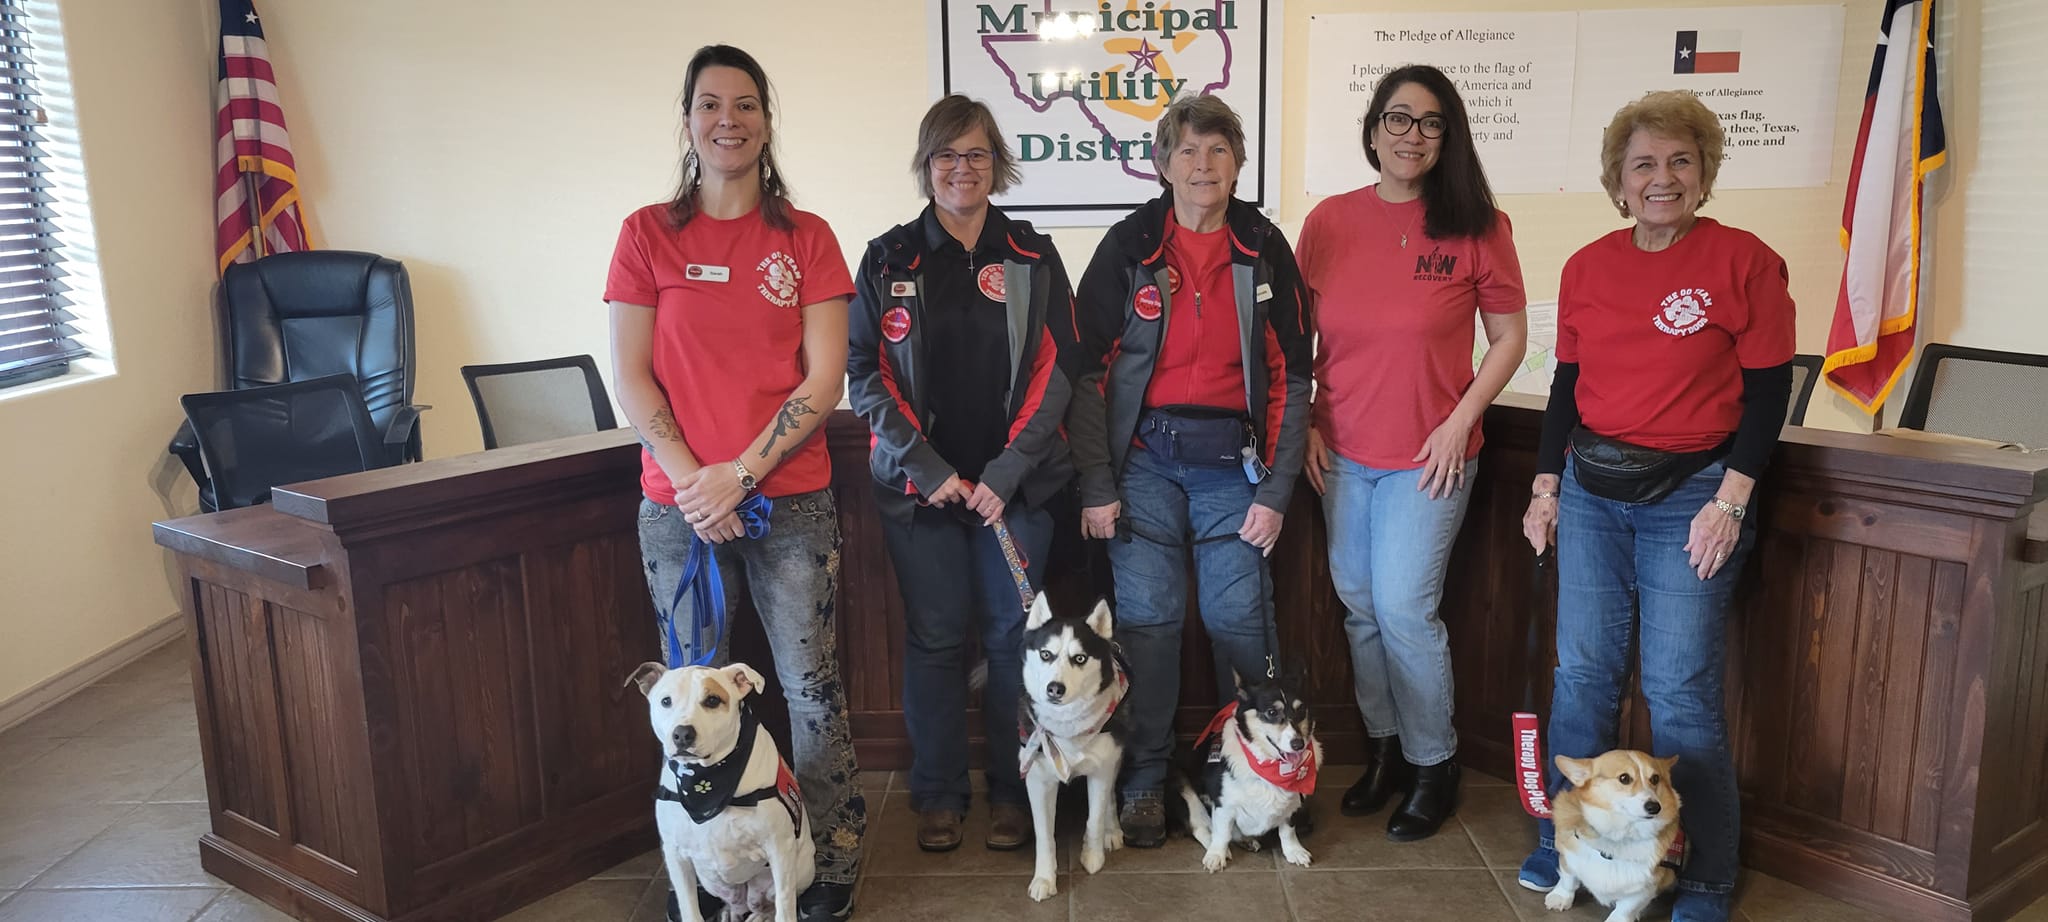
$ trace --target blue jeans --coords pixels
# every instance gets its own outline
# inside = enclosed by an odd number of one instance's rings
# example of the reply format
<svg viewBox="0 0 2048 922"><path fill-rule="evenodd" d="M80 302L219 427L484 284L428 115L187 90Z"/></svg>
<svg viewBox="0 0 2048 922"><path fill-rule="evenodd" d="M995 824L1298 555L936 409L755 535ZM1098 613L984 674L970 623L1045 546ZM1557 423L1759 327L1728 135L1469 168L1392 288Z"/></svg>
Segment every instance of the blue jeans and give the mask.
<svg viewBox="0 0 2048 922"><path fill-rule="evenodd" d="M1268 654L1275 649L1271 586L1265 559L1258 549L1236 537L1251 506L1255 489L1241 469L1186 466L1134 445L1121 480L1122 533L1108 546L1116 590L1115 631L1133 672L1127 703L1133 720L1120 789L1126 798L1161 796L1174 743L1174 719L1179 696L1183 620L1187 609L1187 543L1192 543L1200 613L1215 652L1219 700L1233 700L1232 669L1248 678L1265 676Z"/></svg>
<svg viewBox="0 0 2048 922"><path fill-rule="evenodd" d="M1021 638L1026 611L993 529L961 520L951 508L920 507L906 524L885 515L880 517L904 601L905 647L903 710L914 758L909 783L913 809L966 811L969 804L966 651L971 628L976 628L989 668L982 709L989 802L1025 805L1028 800L1018 770L1018 705L1021 695ZM1019 504L1005 510L1006 525L1034 586L1042 585L1043 563L1052 542L1052 518L1045 510Z"/></svg>
<svg viewBox="0 0 2048 922"><path fill-rule="evenodd" d="M1681 817L1690 852L1679 876L1679 888L1706 894L1732 891L1738 868L1740 802L1725 713L1725 626L1732 593L1754 538L1754 525L1746 519L1735 551L1712 579L1702 581L1689 563L1685 546L1693 518L1711 502L1724 475L1723 464L1712 464L1656 504L1625 504L1590 495L1578 486L1568 459L1561 490L1558 541L1557 669L1547 739L1554 754L1587 759L1617 746L1619 704L1633 655L1631 637L1640 632L1640 685L1651 710L1654 756L1679 758L1671 782L1683 801ZM1547 820L1538 824L1541 845L1553 846L1553 826ZM1561 790L1564 781L1552 762L1547 775L1550 791Z"/></svg>
<svg viewBox="0 0 2048 922"><path fill-rule="evenodd" d="M841 552L836 503L829 489L775 498L767 536L718 544L715 551L729 612L737 611L740 591L748 591L770 644L777 681L788 704L792 738L790 759L812 817L818 882L854 883L866 817L837 655L833 605ZM685 565L693 531L676 507L643 499L639 516L640 546L649 586L659 611L668 609ZM695 658L689 626L677 625L684 663ZM730 663L730 639L720 641L715 666ZM668 640L663 628L661 641L666 655Z"/></svg>
<svg viewBox="0 0 2048 922"><path fill-rule="evenodd" d="M1423 469L1393 470L1373 468L1333 455L1322 501L1328 528L1328 555L1336 591L1348 610L1344 626L1350 642L1356 701L1371 737L1399 735L1406 760L1417 765L1435 765L1454 757L1458 743L1453 724L1453 684L1447 632L1438 614L1447 564L1477 476L1477 461L1467 462L1465 485L1437 500L1418 488Z"/></svg>

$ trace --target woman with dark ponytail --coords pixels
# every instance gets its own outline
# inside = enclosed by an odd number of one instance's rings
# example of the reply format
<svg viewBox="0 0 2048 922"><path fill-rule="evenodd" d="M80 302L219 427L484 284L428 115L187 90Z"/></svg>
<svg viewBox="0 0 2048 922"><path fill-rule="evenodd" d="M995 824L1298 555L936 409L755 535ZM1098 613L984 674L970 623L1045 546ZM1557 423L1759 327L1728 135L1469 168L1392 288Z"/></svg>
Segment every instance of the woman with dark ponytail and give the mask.
<svg viewBox="0 0 2048 922"><path fill-rule="evenodd" d="M844 388L848 300L855 289L834 233L820 217L793 208L773 156L773 111L769 84L759 64L741 49L716 44L699 49L689 62L683 96L687 145L680 185L672 201L641 207L622 224L606 285L618 399L644 444L639 539L668 662L724 666L729 652L721 637L696 638L688 613L695 602L680 587L692 549L714 559L733 611L742 585L749 591L773 651L775 670L789 709L795 771L812 818L817 860L814 882L797 900L802 920L845 919L850 913L865 814L836 654L833 609L840 540L827 448L819 434ZM717 909L715 899L699 894L700 910Z"/></svg>
<svg viewBox="0 0 2048 922"><path fill-rule="evenodd" d="M1432 836L1456 807L1458 780L1448 637L1438 614L1448 557L1470 496L1481 439L1478 422L1525 354L1525 293L1507 216L1496 209L1457 88L1435 67L1413 64L1391 72L1379 83L1364 119L1362 143L1380 182L1321 202L1306 219L1297 256L1311 297L1318 341L1306 474L1324 500L1332 576L1346 609L1357 701L1372 739L1372 762L1340 802L1345 815L1366 816L1401 798L1388 821L1388 837L1406 842ZM1472 360L1475 313L1489 344L1475 375Z"/></svg>

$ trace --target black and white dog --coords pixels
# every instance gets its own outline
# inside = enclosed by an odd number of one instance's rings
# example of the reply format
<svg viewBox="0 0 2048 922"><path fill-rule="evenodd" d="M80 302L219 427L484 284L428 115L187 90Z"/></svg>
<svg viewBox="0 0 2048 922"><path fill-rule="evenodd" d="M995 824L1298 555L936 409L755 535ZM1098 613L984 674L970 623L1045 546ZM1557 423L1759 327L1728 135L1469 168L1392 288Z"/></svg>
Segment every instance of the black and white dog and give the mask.
<svg viewBox="0 0 2048 922"><path fill-rule="evenodd" d="M1247 685L1239 675L1235 700L1220 711L1196 743L1181 784L1192 836L1206 849L1202 865L1212 873L1226 867L1230 845L1237 839L1249 850L1258 850L1256 838L1277 829L1283 855L1292 865L1309 866L1312 856L1298 839L1307 818L1307 799L1313 792L1322 751L1313 734L1313 721L1292 679L1267 679Z"/></svg>
<svg viewBox="0 0 2048 922"><path fill-rule="evenodd" d="M1119 707L1128 687L1127 671L1112 641L1112 616L1107 602L1099 602L1086 618L1054 617L1044 594L1039 594L1029 611L1022 640L1023 695L1019 714L1020 766L1032 810L1036 849L1035 871L1027 893L1040 902L1058 893L1054 860L1056 807L1060 784L1084 776L1088 783L1088 813L1081 854L1082 867L1092 875L1103 866L1106 853L1123 847L1122 831L1114 812L1114 786L1121 764L1128 717Z"/></svg>
<svg viewBox="0 0 2048 922"><path fill-rule="evenodd" d="M667 765L654 797L662 854L677 901L671 908L683 922L700 922L699 904L693 897L699 886L725 903L725 919L758 918L794 922L797 895L814 880L815 847L797 783L772 738L743 701L762 687L762 678L752 667L737 663L719 669L691 666L671 670L651 661L641 665L629 680L648 698L650 722L662 745Z"/></svg>

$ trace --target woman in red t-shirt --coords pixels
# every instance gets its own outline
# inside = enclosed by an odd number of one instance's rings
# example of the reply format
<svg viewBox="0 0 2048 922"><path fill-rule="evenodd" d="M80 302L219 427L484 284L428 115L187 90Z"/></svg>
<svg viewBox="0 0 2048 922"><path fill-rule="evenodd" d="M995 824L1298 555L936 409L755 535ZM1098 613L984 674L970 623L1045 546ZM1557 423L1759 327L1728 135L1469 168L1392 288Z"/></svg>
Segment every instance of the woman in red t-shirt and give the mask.
<svg viewBox="0 0 2048 922"><path fill-rule="evenodd" d="M1314 365L1316 384L1306 474L1322 498L1329 529L1328 549L1333 581L1346 608L1357 701L1373 742L1371 764L1340 802L1346 816L1375 814L1396 794L1403 799L1388 821L1389 838L1409 842L1433 835L1455 808L1458 780L1449 641L1438 611L1450 551L1468 502L1481 440L1477 422L1522 359L1526 342L1526 299L1509 221L1495 206L1457 89L1438 68L1415 64L1392 71L1379 83L1364 120L1366 157L1381 174L1378 183L1321 202L1306 219L1298 257L1314 306L1318 343ZM1475 376L1472 360L1475 315L1489 345Z"/></svg>
<svg viewBox="0 0 2048 922"><path fill-rule="evenodd" d="M1653 92L1621 109L1604 132L1602 184L1633 227L1612 232L1581 249L1565 265L1560 284L1556 369L1523 530L1537 552L1558 544L1557 670L1547 736L1555 755L1586 759L1616 747L1619 697L1638 648L1640 686L1649 704L1655 755L1679 759L1669 782L1681 798L1689 855L1678 877L1674 922L1726 922L1736 874L1740 802L1724 712L1724 628L1731 594L1755 532L1746 508L1784 422L1790 391L1795 321L1785 261L1753 235L1696 215L1710 196L1723 155L1724 134L1715 114L1689 92ZM1524 886L1544 891L1561 884L1552 830L1547 820L1519 876Z"/></svg>
<svg viewBox="0 0 2048 922"><path fill-rule="evenodd" d="M671 201L638 209L623 223L607 281L617 390L622 408L644 443L640 540L651 591L663 618L663 651L672 663L696 660L700 644L718 645L713 665L723 665L729 654L720 637L695 638L681 581L694 544L711 549L733 608L738 585L747 585L773 651L775 670L789 707L794 765L813 823L818 858L814 883L798 897L801 919L838 919L848 915L865 817L835 647L832 613L840 540L824 439L814 437L842 394L851 278L833 233L821 218L793 208L774 164L770 87L757 61L740 49L716 45L700 48L688 65L684 93L688 139L681 187ZM770 506L762 535L755 493Z"/></svg>

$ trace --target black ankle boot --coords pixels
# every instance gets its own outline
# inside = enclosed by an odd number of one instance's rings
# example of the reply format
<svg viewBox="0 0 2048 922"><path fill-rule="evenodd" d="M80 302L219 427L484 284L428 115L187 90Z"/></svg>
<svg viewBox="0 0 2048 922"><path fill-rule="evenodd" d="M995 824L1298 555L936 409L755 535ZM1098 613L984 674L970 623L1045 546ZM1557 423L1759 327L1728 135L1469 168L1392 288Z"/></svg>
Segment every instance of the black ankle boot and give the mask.
<svg viewBox="0 0 2048 922"><path fill-rule="evenodd" d="M1372 760L1362 777L1344 793L1340 806L1342 814L1348 816L1363 816L1375 813L1382 809L1392 797L1406 792L1413 779L1413 768L1403 757L1398 735L1371 739Z"/></svg>
<svg viewBox="0 0 2048 922"><path fill-rule="evenodd" d="M1410 842L1427 838L1435 834L1456 809L1459 793L1460 768L1454 761L1448 760L1436 765L1417 767L1413 789L1389 819L1388 837L1395 842Z"/></svg>

